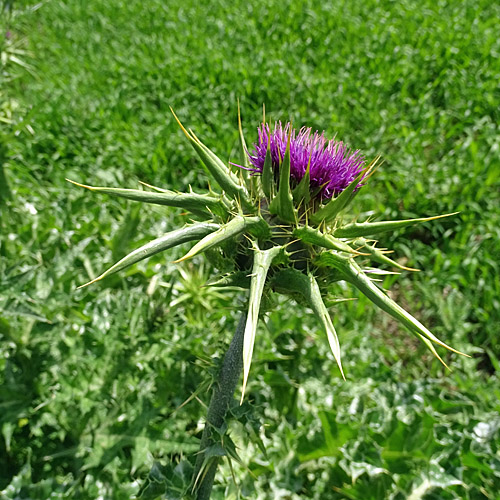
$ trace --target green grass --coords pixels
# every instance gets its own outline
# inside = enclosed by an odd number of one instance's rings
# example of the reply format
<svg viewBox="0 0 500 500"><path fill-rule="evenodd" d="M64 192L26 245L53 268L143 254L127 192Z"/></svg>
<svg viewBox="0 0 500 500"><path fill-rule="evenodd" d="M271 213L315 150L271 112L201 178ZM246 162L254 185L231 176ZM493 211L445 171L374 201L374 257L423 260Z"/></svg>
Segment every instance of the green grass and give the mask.
<svg viewBox="0 0 500 500"><path fill-rule="evenodd" d="M381 153L386 160L352 208L359 217L400 218L460 211L459 215L380 239L421 273L389 279L394 295L443 340L473 355L472 361L445 355L454 370L449 374L400 328L362 299L333 307L348 380L342 383L318 326L309 315L283 302L259 331L246 404L231 428L245 467L236 466L237 488L229 479L229 467L223 469L214 498L236 498L236 489L248 498L381 499L496 499L500 489L499 428L500 288L498 256L500 252L499 161L500 44L496 28L500 7L490 1L442 2L248 2L217 0L204 7L198 2L79 1L42 3L35 11L26 3L14 4L20 14L1 17L0 34L6 29L31 54L23 56L34 71L12 64L0 68L0 107L16 102L13 124L0 123L0 161L13 197L7 199L0 188L0 498L128 498L137 492L156 461L167 467L197 449L204 409L197 400L172 413L214 370L213 357L221 355L235 325L234 303L244 304L244 295L226 291L222 296L200 286L211 274L207 266L170 264L181 252L158 256L90 288L75 290L129 251L179 223L180 212L141 206L80 191L63 179L134 188L139 180L174 189L206 189L207 179L169 111L169 106L223 158L239 161L235 100L241 100L246 138L253 141L265 102L267 116L328 131L371 156ZM248 433L256 428L267 451L265 456Z"/></svg>

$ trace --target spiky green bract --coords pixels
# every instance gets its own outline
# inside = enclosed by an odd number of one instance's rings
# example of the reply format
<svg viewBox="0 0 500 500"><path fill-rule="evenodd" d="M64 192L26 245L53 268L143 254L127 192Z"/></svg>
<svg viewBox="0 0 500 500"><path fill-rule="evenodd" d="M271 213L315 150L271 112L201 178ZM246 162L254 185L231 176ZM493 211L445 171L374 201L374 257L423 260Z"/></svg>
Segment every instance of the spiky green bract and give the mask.
<svg viewBox="0 0 500 500"><path fill-rule="evenodd" d="M307 276L298 270L290 268L278 272L273 278L273 287L276 291L290 295L301 295L307 302L317 317L326 333L329 344L342 376L345 380L341 362L340 346L338 337L327 309L324 303L319 286L316 279L311 272Z"/></svg>
<svg viewBox="0 0 500 500"><path fill-rule="evenodd" d="M270 137L268 138L268 144L261 177L261 183L263 192L267 199L271 200L274 195L274 181L272 167L272 163L270 143Z"/></svg>
<svg viewBox="0 0 500 500"><path fill-rule="evenodd" d="M184 133L207 169L224 191L230 196L238 200L245 209L253 212L255 209L249 201L247 189L241 184L239 179L222 160L199 140L191 130L186 130L172 109L171 110L173 115Z"/></svg>
<svg viewBox="0 0 500 500"><path fill-rule="evenodd" d="M254 226L266 224L261 217L256 216L252 217L247 217L238 215L225 224L220 226L217 231L207 235L200 241L184 256L176 261L174 262L180 262L190 258L198 254L220 245L227 241L232 240L238 236L249 230Z"/></svg>
<svg viewBox="0 0 500 500"><path fill-rule="evenodd" d="M238 102L237 108L238 112L238 128L240 143L243 155L243 166L245 167L241 172L244 178L247 180L249 179L249 171L247 170L251 165L247 153L247 149L246 142L243 131L242 126L239 99Z"/></svg>
<svg viewBox="0 0 500 500"><path fill-rule="evenodd" d="M311 215L309 220L313 224L318 225L324 222L329 222L335 219L340 212L345 208L356 188L367 171L363 170L336 198L332 199L325 205L324 205Z"/></svg>
<svg viewBox="0 0 500 500"><path fill-rule="evenodd" d="M302 226L294 229L293 236L308 244L320 246L324 248L350 253L358 253L351 248L348 244L328 234L324 233L317 229L307 226Z"/></svg>
<svg viewBox="0 0 500 500"><path fill-rule="evenodd" d="M370 177L371 177L383 162L379 163L381 156L377 155L369 164L364 170L364 172L361 178L364 186ZM349 198L345 203L343 207L340 211L346 210L353 201L356 196L363 190L360 189L356 189L351 192Z"/></svg>
<svg viewBox="0 0 500 500"><path fill-rule="evenodd" d="M209 280L206 284L206 286L222 287L233 287L246 289L250 288L251 277L249 276L247 272L241 271L235 271L235 272L214 278L213 280Z"/></svg>
<svg viewBox="0 0 500 500"><path fill-rule="evenodd" d="M296 223L296 212L294 207L290 184L290 136L289 136L285 154L280 166L278 192L269 205L269 212L278 216L282 221L290 223Z"/></svg>
<svg viewBox="0 0 500 500"><path fill-rule="evenodd" d="M352 223L336 229L333 234L337 237L346 238L353 238L371 236L385 232L405 228L420 223L455 215L459 212L457 212L430 217L403 220L370 222L358 223Z"/></svg>
<svg viewBox="0 0 500 500"><path fill-rule="evenodd" d="M323 252L317 260L316 264L335 268L343 277L347 281L357 288L368 298L375 304L405 326L413 333L420 337L424 337L433 342L449 350L458 354L464 354L447 345L436 337L423 325L388 296L370 280L358 265L352 258L346 258L332 252Z"/></svg>
<svg viewBox="0 0 500 500"><path fill-rule="evenodd" d="M200 213L209 214L214 211L221 215L228 213L227 209L221 200L221 196L207 195L203 195L192 193L179 193L167 190L162 190L159 192L150 192L142 190L117 188L99 187L82 184L66 179L71 183L95 192L128 199L145 203L176 207L195 213Z"/></svg>
<svg viewBox="0 0 500 500"><path fill-rule="evenodd" d="M243 357L243 362L244 374L241 401L242 403L247 382L251 363L256 332L259 316L261 300L269 269L274 259L283 251L283 247L277 246L271 248L267 250L260 250L257 243L253 242L254 248L254 257L250 288L248 314L244 334Z"/></svg>
<svg viewBox="0 0 500 500"><path fill-rule="evenodd" d="M119 261L99 276L79 288L86 286L101 280L110 275L165 250L187 242L200 239L211 233L215 232L220 226L216 224L206 223L197 223L192 225L170 232L138 248Z"/></svg>
<svg viewBox="0 0 500 500"><path fill-rule="evenodd" d="M299 183L292 192L293 200L297 206L307 206L311 199L310 174L310 164L311 160L309 160L305 173Z"/></svg>
<svg viewBox="0 0 500 500"><path fill-rule="evenodd" d="M375 243L371 244L365 238L359 238L354 240L353 244L356 248L361 249L369 254L371 260L373 260L379 263L383 264L403 270L412 271L419 271L418 269L410 268L403 265L394 260L389 258L386 254L389 251L380 249L375 247Z"/></svg>

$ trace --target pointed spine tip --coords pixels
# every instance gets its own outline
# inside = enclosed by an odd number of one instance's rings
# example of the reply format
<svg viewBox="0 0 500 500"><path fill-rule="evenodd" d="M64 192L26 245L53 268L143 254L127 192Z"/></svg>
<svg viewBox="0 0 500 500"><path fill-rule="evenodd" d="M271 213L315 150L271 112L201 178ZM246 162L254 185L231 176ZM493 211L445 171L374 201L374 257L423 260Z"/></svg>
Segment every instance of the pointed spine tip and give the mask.
<svg viewBox="0 0 500 500"><path fill-rule="evenodd" d="M452 216L456 215L460 213L458 210L457 212L453 212L451 213L434 216L430 217L424 218L425 221L429 221L438 219Z"/></svg>
<svg viewBox="0 0 500 500"><path fill-rule="evenodd" d="M379 164L377 166L377 164L381 158L381 155L377 155L364 170L362 173L362 178L365 182L366 181L377 171L384 162L383 161Z"/></svg>
<svg viewBox="0 0 500 500"><path fill-rule="evenodd" d="M138 180L139 184L139 185L152 189L156 191L167 191L160 188L159 188L143 181Z"/></svg>
<svg viewBox="0 0 500 500"><path fill-rule="evenodd" d="M400 269L413 272L418 272L422 271L420 269L412 268L401 265L400 264Z"/></svg>
<svg viewBox="0 0 500 500"><path fill-rule="evenodd" d="M173 264L177 264L189 259L191 256L188 254L187 254L182 257L178 259L171 262Z"/></svg>
<svg viewBox="0 0 500 500"><path fill-rule="evenodd" d="M188 132L182 124L171 106L169 106L170 110L178 124L186 136L187 137L191 139L191 138Z"/></svg>
<svg viewBox="0 0 500 500"><path fill-rule="evenodd" d="M441 363L447 370L451 372L452 371L451 369L443 359L436 353L434 353L434 354Z"/></svg>
<svg viewBox="0 0 500 500"><path fill-rule="evenodd" d="M101 277L99 277L86 283L77 287L76 290L82 289L90 285L95 283L101 279Z"/></svg>
<svg viewBox="0 0 500 500"><path fill-rule="evenodd" d="M240 403L239 402L240 406L243 404L245 393L246 385L246 381L244 381L241 394Z"/></svg>
<svg viewBox="0 0 500 500"><path fill-rule="evenodd" d="M438 341L434 340L435 343L454 353L460 355L470 358L471 358L471 356L455 349L443 342L438 339Z"/></svg>
<svg viewBox="0 0 500 500"><path fill-rule="evenodd" d="M188 137L189 137L193 140L199 145L201 145L205 147L206 149L206 146L204 146L195 134L193 130L191 128L189 129L188 130Z"/></svg>
<svg viewBox="0 0 500 500"><path fill-rule="evenodd" d="M87 189L92 190L94 189L93 186L91 186L80 183L77 182L67 178L65 178L66 181L70 183L79 187L80 187Z"/></svg>

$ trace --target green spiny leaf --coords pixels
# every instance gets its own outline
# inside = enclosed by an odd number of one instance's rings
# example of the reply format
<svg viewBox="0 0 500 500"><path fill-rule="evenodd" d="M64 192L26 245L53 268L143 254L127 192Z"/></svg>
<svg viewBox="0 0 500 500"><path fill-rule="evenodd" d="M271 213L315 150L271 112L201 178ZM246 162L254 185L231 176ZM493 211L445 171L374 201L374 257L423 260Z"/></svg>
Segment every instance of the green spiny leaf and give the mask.
<svg viewBox="0 0 500 500"><path fill-rule="evenodd" d="M377 262L400 269L410 271L420 271L417 269L411 268L404 266L396 261L393 260L388 257L387 256L385 251L377 248L373 245L371 245L363 238L359 238L353 242L353 245L361 248L368 253L371 259Z"/></svg>
<svg viewBox="0 0 500 500"><path fill-rule="evenodd" d="M119 261L99 276L79 288L92 284L112 274L163 251L186 242L200 239L217 230L220 226L216 224L206 223L197 223L168 233L146 244L135 250Z"/></svg>
<svg viewBox="0 0 500 500"><path fill-rule="evenodd" d="M317 225L324 221L327 222L334 220L337 215L344 209L355 189L358 185L364 174L364 170L335 198L330 200L327 204L318 209L315 213L311 215L309 219L311 223Z"/></svg>
<svg viewBox="0 0 500 500"><path fill-rule="evenodd" d="M241 401L242 403L247 382L251 363L256 332L259 316L260 306L269 267L276 256L283 251L283 247L276 246L266 250L260 250L254 241L254 261L251 279L248 314L244 335L243 355L244 375Z"/></svg>
<svg viewBox="0 0 500 500"><path fill-rule="evenodd" d="M242 152L243 160L243 166L247 168L251 166L248 157L247 152L247 148L242 126L239 99L237 104L238 114L238 127L240 143ZM243 174L246 180L248 180L249 174L248 170L243 169Z"/></svg>
<svg viewBox="0 0 500 500"><path fill-rule="evenodd" d="M373 159L370 163L364 170L365 172L361 180L365 184L383 162L383 160L378 166L377 164L382 156L379 155ZM357 195L361 190L362 189L355 190L351 193L349 198L345 204L342 210L345 210L352 202Z"/></svg>
<svg viewBox="0 0 500 500"><path fill-rule="evenodd" d="M437 338L423 325L388 296L370 280L354 261L353 259L347 259L331 252L323 252L317 260L318 265L324 265L333 267L339 271L346 281L350 282L375 304L409 329L413 333L421 337L425 337L429 340L453 352L468 356L452 348Z"/></svg>
<svg viewBox="0 0 500 500"><path fill-rule="evenodd" d="M225 242L232 239L248 230L250 228L259 224L262 224L262 219L259 217L246 217L240 215L236 216L227 223L223 225L219 226L218 230L207 235L200 241L183 257L174 262L180 262L190 258L200 253L220 245Z"/></svg>
<svg viewBox="0 0 500 500"><path fill-rule="evenodd" d="M457 214L458 212L447 214L432 217L411 219L405 220L372 222L356 223L349 224L343 227L336 229L333 234L337 237L348 238L352 238L370 236L389 231L400 229L420 223L451 216Z"/></svg>
<svg viewBox="0 0 500 500"><path fill-rule="evenodd" d="M223 287L235 287L247 289L250 288L250 284L251 280L247 272L241 271L237 271L232 273L217 277L207 282L206 286Z"/></svg>
<svg viewBox="0 0 500 500"><path fill-rule="evenodd" d="M336 332L322 297L319 286L314 276L310 272L307 276L298 270L289 268L277 273L273 279L273 288L277 291L288 294L292 293L294 295L300 294L307 302L319 320L327 336L329 344L342 376L345 380L341 362L340 346Z"/></svg>
<svg viewBox="0 0 500 500"><path fill-rule="evenodd" d="M272 163L270 141L270 134L269 134L267 147L266 154L261 177L261 182L263 191L265 196L269 201L274 195L274 176L272 170Z"/></svg>
<svg viewBox="0 0 500 500"><path fill-rule="evenodd" d="M240 182L237 176L215 154L198 139L192 131L187 131L183 126L171 108L171 110L176 120L200 158L210 173L225 192L230 196L241 202L245 209L251 209L252 206L248 200L248 194L246 189Z"/></svg>
<svg viewBox="0 0 500 500"><path fill-rule="evenodd" d="M197 213L210 213L211 209L219 212L222 210L227 213L227 210L221 201L220 197L209 195L203 195L192 193L187 194L166 190L159 192L151 192L133 189L98 187L81 184L66 178L68 182L95 192L128 199L145 203L176 207L191 211Z"/></svg>
<svg viewBox="0 0 500 500"><path fill-rule="evenodd" d="M308 244L320 246L324 248L345 252L350 253L358 253L351 248L348 244L328 234L323 234L320 230L307 226L303 226L293 230L293 236Z"/></svg>
<svg viewBox="0 0 500 500"><path fill-rule="evenodd" d="M293 199L297 206L302 202L307 205L310 201L311 197L310 188L310 168L311 156L310 158L305 173L303 177L299 183L294 189L292 193Z"/></svg>
<svg viewBox="0 0 500 500"><path fill-rule="evenodd" d="M259 190L258 182L258 178L255 176L250 174L249 168L251 168L251 164L248 155L248 151L242 127L240 108L240 104L238 99L238 125L239 135L243 158L243 169L239 169L242 176L250 193L252 198L256 197Z"/></svg>
<svg viewBox="0 0 500 500"><path fill-rule="evenodd" d="M311 307L320 321L323 327L326 332L329 344L342 376L345 380L341 362L340 346L338 338L331 319L322 299L319 287L317 282L312 274L309 274L310 287L309 290Z"/></svg>
<svg viewBox="0 0 500 500"><path fill-rule="evenodd" d="M416 334L436 358L449 370L451 369L449 367L437 352L434 346L434 345L428 338L417 332L416 333Z"/></svg>
<svg viewBox="0 0 500 500"><path fill-rule="evenodd" d="M296 223L296 215L290 185L290 149L291 131L288 139L287 146L284 158L280 165L278 193L277 194L269 205L269 209L270 213L277 215L284 221L290 223Z"/></svg>
<svg viewBox="0 0 500 500"><path fill-rule="evenodd" d="M321 223L322 221L329 222L335 219L339 213L347 207L352 201L357 192L356 189L359 183L364 179L368 178L371 172L380 158L380 156L378 156L342 191L335 199L330 200L327 204L323 206L310 216L310 222L317 225Z"/></svg>
<svg viewBox="0 0 500 500"><path fill-rule="evenodd" d="M249 234L250 234L260 241L264 241L270 239L272 235L271 227L263 218L259 218L258 222L249 226L248 230Z"/></svg>
<svg viewBox="0 0 500 500"><path fill-rule="evenodd" d="M366 268L362 269L363 273L368 274L372 274L380 276L394 275L398 275L402 273L400 273L395 271L391 271L374 267L376 268L370 267L372 268ZM377 281L373 278L371 278L372 281Z"/></svg>

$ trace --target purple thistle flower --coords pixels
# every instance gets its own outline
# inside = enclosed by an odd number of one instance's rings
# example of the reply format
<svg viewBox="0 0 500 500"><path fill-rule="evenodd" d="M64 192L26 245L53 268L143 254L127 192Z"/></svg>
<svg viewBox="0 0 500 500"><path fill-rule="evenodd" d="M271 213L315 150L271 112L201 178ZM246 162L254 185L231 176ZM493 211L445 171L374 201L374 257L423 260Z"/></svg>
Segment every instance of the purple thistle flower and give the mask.
<svg viewBox="0 0 500 500"><path fill-rule="evenodd" d="M366 160L359 150L353 151L340 141L326 139L323 131L320 135L318 131L313 133L311 128L302 127L298 132L291 128L289 121L284 127L280 122L275 124L274 130L271 131L269 124L261 124L258 131L259 138L258 142L253 144L253 150L248 152L249 160L253 166L251 170L257 173L262 173L269 140L273 171L277 174L282 160L285 154L288 138L291 133L290 148L290 164L292 184L298 184L305 174L307 167L310 161L310 182L311 192L324 199L329 199L343 191L361 172Z"/></svg>

